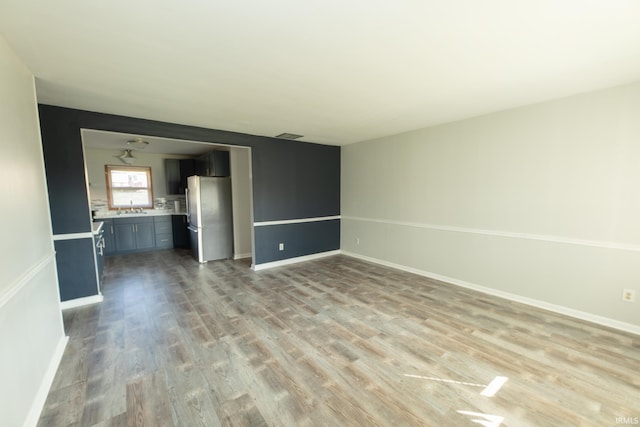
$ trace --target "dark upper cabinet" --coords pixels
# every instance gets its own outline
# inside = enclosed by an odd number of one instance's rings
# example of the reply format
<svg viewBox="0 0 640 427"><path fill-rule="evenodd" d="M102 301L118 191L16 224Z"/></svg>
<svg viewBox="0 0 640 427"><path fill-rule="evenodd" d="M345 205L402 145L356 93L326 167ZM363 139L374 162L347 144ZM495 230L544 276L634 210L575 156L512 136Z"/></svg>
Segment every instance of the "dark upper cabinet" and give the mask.
<svg viewBox="0 0 640 427"><path fill-rule="evenodd" d="M180 181L179 194L185 194L185 190L188 186L187 181L187 177L195 175L195 159L183 159L179 161L180 167Z"/></svg>
<svg viewBox="0 0 640 427"><path fill-rule="evenodd" d="M195 159L195 175L202 176L207 176L207 174L209 170L209 162L208 155L203 155Z"/></svg>
<svg viewBox="0 0 640 427"><path fill-rule="evenodd" d="M210 152L210 163L213 164L213 173L209 176L216 176L223 177L230 176L230 153L227 151L214 151L212 155Z"/></svg>
<svg viewBox="0 0 640 427"><path fill-rule="evenodd" d="M166 191L168 195L185 194L185 190L187 187L187 178L195 174L195 159L165 159L165 171Z"/></svg>
<svg viewBox="0 0 640 427"><path fill-rule="evenodd" d="M171 195L175 194L179 194L180 176L180 167L178 159L164 159L165 167L165 171L166 193Z"/></svg>
<svg viewBox="0 0 640 427"><path fill-rule="evenodd" d="M195 162L195 174L201 176L217 176L219 177L230 176L230 156L228 151L213 150L198 157Z"/></svg>

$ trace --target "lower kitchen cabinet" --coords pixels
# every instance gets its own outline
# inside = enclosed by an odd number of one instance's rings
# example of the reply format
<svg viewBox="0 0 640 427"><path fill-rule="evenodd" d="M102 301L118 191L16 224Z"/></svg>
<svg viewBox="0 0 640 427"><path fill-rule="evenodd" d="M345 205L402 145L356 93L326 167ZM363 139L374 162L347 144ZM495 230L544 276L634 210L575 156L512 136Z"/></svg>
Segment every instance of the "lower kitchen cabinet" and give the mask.
<svg viewBox="0 0 640 427"><path fill-rule="evenodd" d="M155 245L156 249L168 249L174 247L173 242L172 227L172 223L171 216L159 216L154 218L155 236Z"/></svg>
<svg viewBox="0 0 640 427"><path fill-rule="evenodd" d="M136 237L136 248L140 250L149 249L155 248L155 237L154 226L153 222L145 222L141 223L135 223Z"/></svg>
<svg viewBox="0 0 640 427"><path fill-rule="evenodd" d="M153 217L146 217L142 218L136 217L118 218L113 220L113 225L115 240L116 253L121 253L147 250L155 248L155 235Z"/></svg>
<svg viewBox="0 0 640 427"><path fill-rule="evenodd" d="M136 249L135 236L135 232L134 225L130 223L126 223L122 224L114 223L114 227L116 247L116 252L131 251Z"/></svg>
<svg viewBox="0 0 640 427"><path fill-rule="evenodd" d="M105 256L114 254L116 252L115 233L112 219L101 219L94 222L104 222L103 228L104 232L103 236L104 240L104 245L103 252Z"/></svg>
<svg viewBox="0 0 640 427"><path fill-rule="evenodd" d="M171 218L172 223L173 241L173 247L178 248L183 248L190 249L188 226L187 217L184 215L172 215Z"/></svg>
<svg viewBox="0 0 640 427"><path fill-rule="evenodd" d="M177 217L180 221L181 227L176 228L179 235L183 227L186 236L186 221L184 215L162 215L158 216L138 217L122 217L110 219L95 219L104 223L103 227L105 244L104 255L113 255L147 251L159 249L169 249L175 247L188 247L188 240L184 237L178 240L178 245L174 245L175 237L173 223Z"/></svg>

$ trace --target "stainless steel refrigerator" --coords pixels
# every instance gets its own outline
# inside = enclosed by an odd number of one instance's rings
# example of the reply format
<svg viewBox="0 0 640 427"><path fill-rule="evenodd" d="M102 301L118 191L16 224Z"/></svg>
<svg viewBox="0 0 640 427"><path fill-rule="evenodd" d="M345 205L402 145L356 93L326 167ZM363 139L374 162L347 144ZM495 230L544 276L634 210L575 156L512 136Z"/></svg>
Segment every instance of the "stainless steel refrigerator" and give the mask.
<svg viewBox="0 0 640 427"><path fill-rule="evenodd" d="M232 258L233 254L233 241L231 185L230 177L214 177L192 176L187 179L188 187L186 194L187 200L187 215L189 223L188 227L193 255L195 259L202 263L213 260Z"/></svg>

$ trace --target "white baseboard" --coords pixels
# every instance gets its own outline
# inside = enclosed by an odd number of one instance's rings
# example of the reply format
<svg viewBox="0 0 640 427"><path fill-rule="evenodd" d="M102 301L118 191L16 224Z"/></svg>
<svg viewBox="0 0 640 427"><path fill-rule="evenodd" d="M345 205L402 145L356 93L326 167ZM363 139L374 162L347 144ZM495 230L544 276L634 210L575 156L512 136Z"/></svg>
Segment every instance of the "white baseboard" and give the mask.
<svg viewBox="0 0 640 427"><path fill-rule="evenodd" d="M56 373L64 353L69 337L64 335L59 341L53 354L46 372L42 380L39 388L30 409L24 424L25 427L29 427L36 426L38 422Z"/></svg>
<svg viewBox="0 0 640 427"><path fill-rule="evenodd" d="M250 258L252 257L252 253L245 253L241 254L234 254L234 255L233 259L236 260Z"/></svg>
<svg viewBox="0 0 640 427"><path fill-rule="evenodd" d="M103 295L95 295L93 296L85 297L61 302L60 305L61 310L66 310L72 308L89 305L99 303L103 301Z"/></svg>
<svg viewBox="0 0 640 427"><path fill-rule="evenodd" d="M322 258L334 255L340 254L342 252L339 250L333 250L304 256L296 257L282 260L254 265L252 266L253 270L257 271L276 267L283 266L306 261Z"/></svg>
<svg viewBox="0 0 640 427"><path fill-rule="evenodd" d="M445 276L386 261L347 251L339 251L344 255L385 266L401 270L447 283L517 302L586 321L608 327L639 335L640 335L640 326L597 315L550 303L490 288L468 282Z"/></svg>

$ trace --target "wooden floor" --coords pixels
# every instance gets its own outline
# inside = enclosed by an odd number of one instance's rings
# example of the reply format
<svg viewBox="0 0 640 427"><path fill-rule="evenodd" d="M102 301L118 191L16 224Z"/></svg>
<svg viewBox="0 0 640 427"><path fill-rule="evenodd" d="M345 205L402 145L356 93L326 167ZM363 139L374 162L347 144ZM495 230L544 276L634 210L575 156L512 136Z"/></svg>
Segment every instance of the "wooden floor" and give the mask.
<svg viewBox="0 0 640 427"><path fill-rule="evenodd" d="M247 261L218 261L199 266L186 251L164 251L107 258L103 304L65 311L64 320L70 340L41 417L39 426L372 426L612 426L640 415L640 337L598 326L340 255L260 272L252 272ZM493 396L485 396L488 384L500 384L500 376L509 378Z"/></svg>

